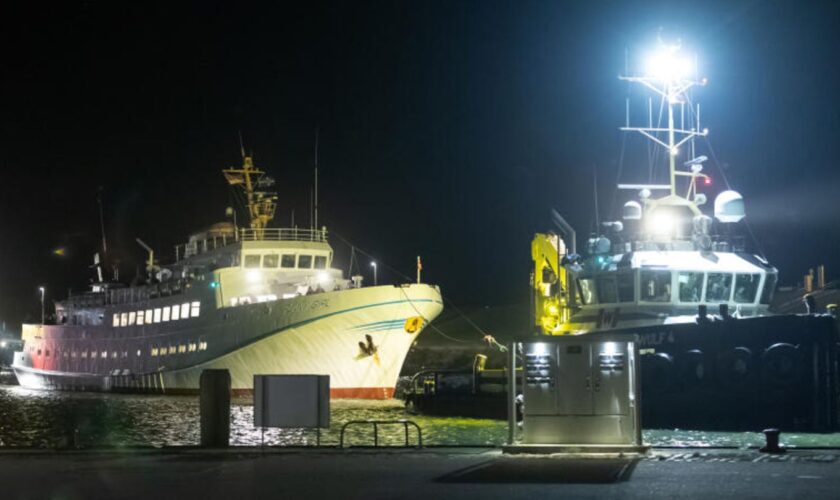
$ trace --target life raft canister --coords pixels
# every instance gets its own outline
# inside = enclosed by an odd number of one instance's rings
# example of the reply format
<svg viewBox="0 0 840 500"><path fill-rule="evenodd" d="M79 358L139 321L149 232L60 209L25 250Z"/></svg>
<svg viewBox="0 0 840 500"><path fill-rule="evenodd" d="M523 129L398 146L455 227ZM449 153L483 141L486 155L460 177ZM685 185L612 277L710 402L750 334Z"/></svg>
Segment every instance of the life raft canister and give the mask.
<svg viewBox="0 0 840 500"><path fill-rule="evenodd" d="M405 332L412 334L418 332L422 327L424 321L422 317L418 316L408 318L405 322L404 327Z"/></svg>
<svg viewBox="0 0 840 500"><path fill-rule="evenodd" d="M786 343L776 343L766 349L762 355L761 359L762 363L762 380L766 383L772 386L784 388L791 387L794 383L798 381L800 372L800 359L799 352L796 346Z"/></svg>

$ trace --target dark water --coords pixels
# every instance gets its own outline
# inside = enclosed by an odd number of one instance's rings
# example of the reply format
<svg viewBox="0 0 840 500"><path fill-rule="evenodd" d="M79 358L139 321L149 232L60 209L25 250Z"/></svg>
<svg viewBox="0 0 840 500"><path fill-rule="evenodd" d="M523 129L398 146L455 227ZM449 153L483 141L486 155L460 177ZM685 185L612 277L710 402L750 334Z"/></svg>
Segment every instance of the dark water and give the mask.
<svg viewBox="0 0 840 500"><path fill-rule="evenodd" d="M199 415L198 398L191 396L158 396L34 391L11 385L0 385L0 446L56 447L71 442L77 428L79 443L84 446L109 446L116 447L197 445L199 440ZM447 445L499 445L504 443L507 433L506 422L481 419L406 416L400 401L364 401L338 400L331 403L331 429L322 431L321 444L338 444L341 425L350 420L372 419L387 420L410 418L422 428L424 444ZM733 446L744 447L764 444L760 433L736 433L650 430L644 432L645 442L656 445L713 446ZM258 445L261 441L261 431L253 426L253 407L250 400L233 400L231 440L233 445ZM315 445L315 431L270 429L265 431L265 443L273 445ZM788 446L840 446L840 434L782 434L782 443ZM371 428L354 427L348 430L346 440L351 444L373 444ZM380 430L381 444L401 444L405 438L402 426ZM412 443L416 439L412 430Z"/></svg>

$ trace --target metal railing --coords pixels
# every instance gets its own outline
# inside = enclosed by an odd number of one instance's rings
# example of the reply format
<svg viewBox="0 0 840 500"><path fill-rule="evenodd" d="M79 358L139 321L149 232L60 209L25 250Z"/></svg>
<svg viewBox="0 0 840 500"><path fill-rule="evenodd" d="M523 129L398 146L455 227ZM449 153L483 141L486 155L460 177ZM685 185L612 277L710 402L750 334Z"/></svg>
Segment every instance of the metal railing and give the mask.
<svg viewBox="0 0 840 500"><path fill-rule="evenodd" d="M340 441L339 448L345 448L344 441L346 428L352 425L369 424L373 426L374 432L374 447L379 447L379 442L378 425L404 425L405 441L403 447L410 447L409 434L409 425L413 426L417 431L418 441L417 448L423 448L422 435L422 431L418 424L413 421L405 419L397 420L355 420L346 422L342 427L340 433Z"/></svg>
<svg viewBox="0 0 840 500"><path fill-rule="evenodd" d="M296 241L327 242L327 229L272 228L255 229L249 228L240 228L234 232L192 241L187 243L175 246L175 253L176 261L195 255L201 254L241 241Z"/></svg>

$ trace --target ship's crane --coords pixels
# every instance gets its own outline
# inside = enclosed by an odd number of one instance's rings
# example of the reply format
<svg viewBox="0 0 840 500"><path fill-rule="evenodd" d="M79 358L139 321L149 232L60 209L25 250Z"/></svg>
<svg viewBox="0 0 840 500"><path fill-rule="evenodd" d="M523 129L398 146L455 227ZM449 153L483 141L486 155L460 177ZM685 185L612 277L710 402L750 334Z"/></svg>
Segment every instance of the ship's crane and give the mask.
<svg viewBox="0 0 840 500"><path fill-rule="evenodd" d="M568 257L565 243L560 236L549 233L536 233L532 242L531 250L534 266L531 279L533 289L532 312L534 316L535 325L539 332L546 335L559 335L570 333L563 327L569 323L573 306L573 302L569 284L569 274L563 262Z"/></svg>

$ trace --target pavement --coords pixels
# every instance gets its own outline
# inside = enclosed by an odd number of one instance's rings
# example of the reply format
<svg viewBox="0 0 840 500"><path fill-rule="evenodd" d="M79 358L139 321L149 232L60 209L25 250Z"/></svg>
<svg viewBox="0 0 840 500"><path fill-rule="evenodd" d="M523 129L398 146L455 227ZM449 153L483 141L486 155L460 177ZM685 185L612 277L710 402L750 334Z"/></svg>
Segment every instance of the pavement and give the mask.
<svg viewBox="0 0 840 500"><path fill-rule="evenodd" d="M507 456L496 448L353 449L315 448L233 448L225 450L207 450L195 448L71 450L66 451L0 449L0 499L41 499L139 498L156 500L172 498L277 499L410 499L439 500L448 498L494 500L558 498L626 499L677 498L784 498L799 499L840 498L840 449L797 450L778 455L762 454L755 450L719 449L656 449L643 456Z"/></svg>

